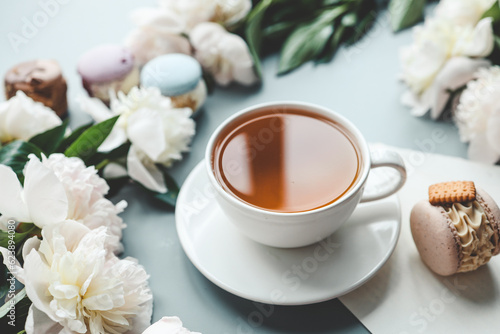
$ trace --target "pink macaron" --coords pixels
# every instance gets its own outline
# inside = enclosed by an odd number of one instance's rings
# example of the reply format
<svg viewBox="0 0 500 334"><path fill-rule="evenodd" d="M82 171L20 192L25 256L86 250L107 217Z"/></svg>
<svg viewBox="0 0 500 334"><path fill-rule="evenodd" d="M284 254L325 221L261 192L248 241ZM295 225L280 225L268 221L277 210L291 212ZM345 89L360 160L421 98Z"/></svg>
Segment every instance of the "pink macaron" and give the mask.
<svg viewBox="0 0 500 334"><path fill-rule="evenodd" d="M500 210L495 201L483 190L476 187L475 199L464 202L442 203L438 205L433 205L427 200L420 201L413 207L410 217L410 227L415 244L422 260L433 272L443 276L448 276L456 273L472 271L489 262L491 257L500 253Z"/></svg>
<svg viewBox="0 0 500 334"><path fill-rule="evenodd" d="M109 91L128 93L132 87L139 85L139 69L134 63L134 58L130 50L123 46L110 44L111 45L102 45L95 47L88 51L80 57L77 68L82 80L83 86L90 96L96 97L100 99L105 103L109 103L110 98Z"/></svg>

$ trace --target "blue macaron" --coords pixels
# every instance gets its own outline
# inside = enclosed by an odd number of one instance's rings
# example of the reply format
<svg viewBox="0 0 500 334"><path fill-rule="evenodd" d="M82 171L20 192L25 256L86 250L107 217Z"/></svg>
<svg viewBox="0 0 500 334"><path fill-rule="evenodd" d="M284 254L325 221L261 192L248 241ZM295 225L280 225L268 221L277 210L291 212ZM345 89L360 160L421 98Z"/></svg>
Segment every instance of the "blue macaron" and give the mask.
<svg viewBox="0 0 500 334"><path fill-rule="evenodd" d="M158 87L163 95L168 96L178 96L189 92L195 89L202 76L202 70L200 64L193 57L183 54L166 54L155 58L148 62L143 68L141 72L140 82L143 87Z"/></svg>

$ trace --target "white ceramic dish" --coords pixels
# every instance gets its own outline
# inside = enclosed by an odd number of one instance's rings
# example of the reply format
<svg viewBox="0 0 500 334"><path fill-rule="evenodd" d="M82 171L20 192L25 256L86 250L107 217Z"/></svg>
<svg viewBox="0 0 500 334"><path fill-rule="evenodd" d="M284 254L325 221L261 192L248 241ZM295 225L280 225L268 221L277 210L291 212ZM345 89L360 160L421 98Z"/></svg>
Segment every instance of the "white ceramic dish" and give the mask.
<svg viewBox="0 0 500 334"><path fill-rule="evenodd" d="M178 235L185 252L197 269L212 282L228 292L247 299L264 303L280 305L296 305L316 303L338 297L360 286L374 275L390 257L396 245L399 236L401 223L399 199L394 195L382 200L359 205L350 218L337 232L319 243L305 247L289 249L282 249L262 245L241 234L221 211L214 197L214 190L210 184L202 161L195 167L182 186L177 202L175 215Z"/></svg>

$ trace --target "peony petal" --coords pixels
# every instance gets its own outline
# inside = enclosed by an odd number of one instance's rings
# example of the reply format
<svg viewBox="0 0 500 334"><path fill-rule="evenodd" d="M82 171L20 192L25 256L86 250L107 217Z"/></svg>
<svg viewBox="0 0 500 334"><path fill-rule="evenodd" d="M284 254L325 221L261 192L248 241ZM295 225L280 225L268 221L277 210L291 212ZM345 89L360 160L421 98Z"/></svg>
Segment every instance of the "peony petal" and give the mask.
<svg viewBox="0 0 500 334"><path fill-rule="evenodd" d="M223 48L221 48L221 55L225 58L231 60L232 63L236 65L241 65L245 67L253 64L253 61L246 43L240 36L233 34L229 33L225 33L221 42L223 44Z"/></svg>
<svg viewBox="0 0 500 334"><path fill-rule="evenodd" d="M468 155L471 160L479 161L485 163L490 164L494 164L500 160L500 155L494 148L490 146L488 139L485 133L479 133L470 141L470 145L468 151Z"/></svg>
<svg viewBox="0 0 500 334"><path fill-rule="evenodd" d="M160 155L166 148L164 131L163 126L163 122L160 113L156 110L147 109L140 109L131 115L128 120L127 134L132 144L145 153L151 160L156 161Z"/></svg>
<svg viewBox="0 0 500 334"><path fill-rule="evenodd" d="M80 95L77 99L79 103L82 110L87 113L97 122L101 122L106 120L116 115L99 99L87 97L89 96ZM99 146L98 151L103 152L107 152L112 150L118 147L123 144L127 141L126 135L124 131L115 125L111 132L101 145Z"/></svg>
<svg viewBox="0 0 500 334"><path fill-rule="evenodd" d="M434 9L434 15L440 19L449 20L455 24L464 26L469 25L473 25L477 23L483 15L491 6L496 0L487 0L471 1L467 0L463 1L451 0L441 0Z"/></svg>
<svg viewBox="0 0 500 334"><path fill-rule="evenodd" d="M36 236L35 236L26 240L23 246L22 253L23 260L25 260L27 255L31 252L32 249L38 249L40 245L41 240Z"/></svg>
<svg viewBox="0 0 500 334"><path fill-rule="evenodd" d="M177 317L163 317L145 330L142 334L153 334L176 333L183 333L200 334L196 332L191 332L183 327L181 320Z"/></svg>
<svg viewBox="0 0 500 334"><path fill-rule="evenodd" d="M0 248L0 254L2 255L3 259L3 263L5 266L16 279L23 284L25 283L25 277L24 270L17 259L7 248L1 247Z"/></svg>
<svg viewBox="0 0 500 334"><path fill-rule="evenodd" d="M255 73L254 68L253 60L250 54L250 52L246 43L240 36L232 34L228 34L224 40L223 58L228 59L232 64L232 74L234 81L244 85L250 86L258 81L258 78Z"/></svg>
<svg viewBox="0 0 500 334"><path fill-rule="evenodd" d="M438 43L429 40L425 40L420 44L415 44L401 49L400 53L400 57L402 65L402 71L401 75L403 80L410 88L414 94L420 95L431 84L433 79L445 62L448 56L444 47Z"/></svg>
<svg viewBox="0 0 500 334"><path fill-rule="evenodd" d="M131 18L134 23L140 27L148 26L149 27L153 26L155 29L172 34L181 34L185 29L185 23L181 18L170 11L166 10L160 10L156 8L140 8L133 11L131 15Z"/></svg>
<svg viewBox="0 0 500 334"><path fill-rule="evenodd" d="M87 297L83 300L82 305L84 308L95 311L104 311L111 310L115 306L111 297L107 294L103 293L98 295ZM129 324L123 317L119 317L117 322L125 321L121 324Z"/></svg>
<svg viewBox="0 0 500 334"><path fill-rule="evenodd" d="M241 67L235 68L233 72L234 80L239 83L248 86L250 86L260 81L259 80L259 79L255 73L255 71L252 64L252 66L246 67Z"/></svg>
<svg viewBox="0 0 500 334"><path fill-rule="evenodd" d="M105 179L113 179L125 177L128 175L127 170L127 169L120 164L116 163L109 163L109 164L105 166L103 171L103 175Z"/></svg>
<svg viewBox="0 0 500 334"><path fill-rule="evenodd" d="M411 115L418 117L420 117L424 115L428 112L430 108L430 104L426 103L427 99L425 93L423 95L420 99L410 90L406 90L402 95L400 100L402 104L408 107L411 107Z"/></svg>
<svg viewBox="0 0 500 334"><path fill-rule="evenodd" d="M2 124L3 126L12 137L11 139L18 139L27 140L36 135L62 124L61 120L52 109L48 108L40 102L34 101L23 92L18 90L15 97L8 100L9 109L5 118L5 124Z"/></svg>
<svg viewBox="0 0 500 334"><path fill-rule="evenodd" d="M113 112L98 98L93 98L83 95L77 96L77 101L79 104L81 109L88 114L97 122L101 122L106 120L114 116Z"/></svg>
<svg viewBox="0 0 500 334"><path fill-rule="evenodd" d="M134 56L135 63L140 67L152 59L163 54L176 53L191 54L191 46L188 39L181 35L169 33L147 26L132 31L127 37L125 41L126 46L130 49Z"/></svg>
<svg viewBox="0 0 500 334"><path fill-rule="evenodd" d="M16 175L11 168L4 165L0 165L0 183L2 186L2 191L0 191L0 213L10 219L11 218L21 222L31 222L31 218L26 205L22 197L22 187Z"/></svg>
<svg viewBox="0 0 500 334"><path fill-rule="evenodd" d="M50 302L53 298L47 293L49 285L48 279L52 274L48 266L44 262L37 251L33 249L26 257L24 265L25 283L26 291L29 298L37 309L48 316L52 320L57 321L54 311L50 308ZM34 317L34 325L37 330L38 328L38 321L43 321Z"/></svg>
<svg viewBox="0 0 500 334"><path fill-rule="evenodd" d="M127 142L127 137L125 131L121 128L120 128L115 125L112 130L101 145L99 146L98 151L101 152L108 152L116 148L117 148Z"/></svg>
<svg viewBox="0 0 500 334"><path fill-rule="evenodd" d="M25 190L24 188L25 201L34 224L42 228L47 225L63 221L67 217L68 211L68 199L63 185L56 176L53 171L43 165L37 157L31 154L30 159L26 166L25 175Z"/></svg>
<svg viewBox="0 0 500 334"><path fill-rule="evenodd" d="M39 310L32 304L30 307L27 319L25 325L26 334L45 334L49 333L60 334L64 334L69 333L60 324L49 318L46 314Z"/></svg>
<svg viewBox="0 0 500 334"><path fill-rule="evenodd" d="M429 102L431 106L431 118L436 119L440 117L447 103L450 96L449 92L458 89L474 78L474 74L479 68L489 66L490 64L489 60L479 59L473 59L465 57L454 57L447 61L434 80L432 84L424 94L429 98Z"/></svg>
<svg viewBox="0 0 500 334"><path fill-rule="evenodd" d="M500 108L497 107L494 113L490 117L488 121L486 133L487 138L489 145L496 153L500 155Z"/></svg>
<svg viewBox="0 0 500 334"><path fill-rule="evenodd" d="M56 233L64 236L65 243L65 247L68 251L73 252L79 245L81 241L91 230L86 226L73 220L66 220L57 224L53 224L43 229L43 235L52 235Z"/></svg>
<svg viewBox="0 0 500 334"><path fill-rule="evenodd" d="M494 36L492 26L492 18L488 17L481 20L476 26L473 32L473 35L471 41L464 39L466 44L462 45L458 40L456 48L463 48L462 54L466 56L473 57L486 57L493 51L494 43Z"/></svg>
<svg viewBox="0 0 500 334"><path fill-rule="evenodd" d="M227 85L233 80L243 84L249 85L255 83L258 79L253 71L253 61L248 48L244 40L240 37L234 34L229 33L219 24L212 22L204 22L195 26L190 35L190 40L193 46L196 51L195 55L197 59L206 71L213 75L214 79L218 84L223 86Z"/></svg>
<svg viewBox="0 0 500 334"><path fill-rule="evenodd" d="M10 218L8 218L5 216L0 216L0 230L3 231L7 231L10 220Z"/></svg>
<svg viewBox="0 0 500 334"><path fill-rule="evenodd" d="M248 13L252 7L252 0L233 0L231 1L217 1L218 9L216 12L216 16L213 21L219 22L223 23L226 27L232 26L242 20Z"/></svg>
<svg viewBox="0 0 500 334"><path fill-rule="evenodd" d="M131 178L140 183L147 188L156 192L165 193L167 190L164 179L163 175L159 169L152 162L146 166L143 163L138 156L135 148L132 146L128 153L127 159L127 163L128 173Z"/></svg>

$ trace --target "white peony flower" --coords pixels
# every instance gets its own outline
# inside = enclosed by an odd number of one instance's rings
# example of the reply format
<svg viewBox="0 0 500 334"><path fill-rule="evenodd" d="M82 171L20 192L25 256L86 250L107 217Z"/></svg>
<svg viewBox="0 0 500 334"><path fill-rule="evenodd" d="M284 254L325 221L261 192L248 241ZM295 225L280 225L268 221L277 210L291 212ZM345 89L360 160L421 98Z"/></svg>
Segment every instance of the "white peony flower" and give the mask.
<svg viewBox="0 0 500 334"><path fill-rule="evenodd" d="M132 14L132 20L138 27L136 30L132 31L127 38L125 43L134 55L134 59L138 66L142 66L150 60L160 55L171 53L176 53L191 54L191 47L187 38L181 35L185 28L185 24L180 18L170 11L153 8L143 8L134 11Z"/></svg>
<svg viewBox="0 0 500 334"><path fill-rule="evenodd" d="M127 207L127 202L123 200L115 205L109 200L104 197L109 191L109 187L104 179L97 175L97 170L92 166L87 168L81 159L74 157L67 157L62 154L52 154L47 158L43 157L42 161L43 165L51 169L59 180L64 186L68 200L68 214L66 219L71 219L79 222L85 225L91 229L95 229L102 226L106 226L111 236L109 246L110 250L118 254L123 251L123 247L120 242L122 235L122 229L126 227L122 220L118 215Z"/></svg>
<svg viewBox="0 0 500 334"><path fill-rule="evenodd" d="M445 70L450 71L450 66L446 66L451 58L464 57L482 58L487 56L493 51L493 32L490 18L485 18L476 25L459 26L450 21L442 19L427 19L424 25L414 28L414 44L401 49L402 73L402 78L409 88L412 99L413 114L419 116L424 115L430 108L433 118L439 117L445 104L439 103L440 109L433 103L429 103L428 95L436 96L435 92L428 92L428 89L433 89L436 85L434 81L438 78L440 72ZM471 60L466 68L460 69L461 73L454 75L444 74L440 76L449 78L455 77L463 78L470 77L478 67L489 64L482 60ZM446 83L448 86L443 88L460 87L459 81ZM442 100L442 96L436 99ZM410 100L405 97L406 102ZM453 66L456 70L458 67Z"/></svg>
<svg viewBox="0 0 500 334"><path fill-rule="evenodd" d="M28 140L32 137L62 124L61 120L54 111L39 102L35 102L22 91L17 91L15 96L7 101L0 103L0 143L7 143L14 140Z"/></svg>
<svg viewBox="0 0 500 334"><path fill-rule="evenodd" d="M35 237L28 240L23 249L24 267L17 270L17 278L25 285L27 294L32 303L25 327L27 334L64 333L126 333L131 334L140 333L149 326L152 312L152 295L147 282L149 276L134 258L119 259L106 249L107 230L104 226L92 231L80 223L69 220L58 224L48 226L42 230L42 241Z"/></svg>
<svg viewBox="0 0 500 334"><path fill-rule="evenodd" d="M233 81L245 85L252 85L258 81L254 68L253 59L245 42L240 36L227 32L220 24L209 22L198 24L191 32L190 39L195 51L195 56L205 70L212 74L217 83L224 86Z"/></svg>
<svg viewBox="0 0 500 334"><path fill-rule="evenodd" d="M129 140L132 144L127 157L127 167L129 176L149 189L159 192L166 192L163 175L155 164L160 164L168 167L176 160L182 159L182 153L189 151L189 144L195 132L195 123L190 117L193 111L188 108L173 108L170 98L161 95L161 91L157 87L141 88L134 87L127 96L119 91L118 97L112 97L110 110L97 99L82 97L80 100L83 110L87 112L98 122L116 115L121 115L111 133L99 149L103 151L109 151L121 145Z"/></svg>
<svg viewBox="0 0 500 334"><path fill-rule="evenodd" d="M24 176L24 188L11 168L4 165L0 165L0 184L2 184L2 191L0 191L0 212L2 215L2 219L14 219L21 222L32 222L37 226L41 228L65 220L68 214L68 199L64 187L52 170L42 164L36 156L30 154L30 161L25 165Z"/></svg>
<svg viewBox="0 0 500 334"><path fill-rule="evenodd" d="M415 117L424 115L430 110L432 119L438 119L446 105L451 95L450 92L458 89L474 78L474 74L480 68L490 66L490 61L483 59L474 59L466 57L453 57L448 60L437 74L429 87L419 96L415 94L410 90L406 91L403 95L401 100L403 104L412 108L412 113Z"/></svg>
<svg viewBox="0 0 500 334"><path fill-rule="evenodd" d="M94 167L86 167L81 159L75 157L69 158L61 154L52 154L47 158L42 156L42 163L36 156L31 155L24 172L25 180L23 189L13 170L4 165L0 165L0 181L3 186L0 196L0 209L3 221L10 218L23 222L32 222L41 229L68 219L74 220L92 229L106 226L110 235L107 246L111 252L119 253L123 251L123 247L120 242L122 235L122 229L126 226L118 215L123 211L127 204L124 200L115 205L104 197L107 193L109 188L105 180L99 177Z"/></svg>
<svg viewBox="0 0 500 334"><path fill-rule="evenodd" d="M475 25L486 11L497 1L495 0L440 0L435 9L435 16L439 18L448 20L458 25Z"/></svg>
<svg viewBox="0 0 500 334"><path fill-rule="evenodd" d="M192 332L187 329L183 327L181 320L177 317L164 317L156 322L144 331L142 334L202 334L198 332Z"/></svg>
<svg viewBox="0 0 500 334"><path fill-rule="evenodd" d="M469 156L471 159L493 164L500 160L500 106L498 102L500 98L500 66L493 66L487 69L481 69L476 73L477 80L472 81L467 84L467 88L463 91L460 97L459 102L454 114L456 123L459 129L461 140L465 142L470 142L469 151Z"/></svg>

